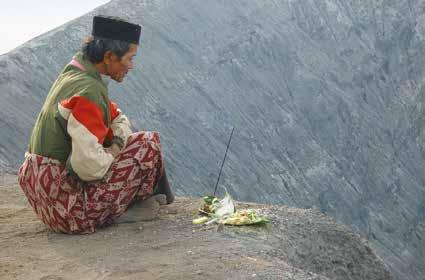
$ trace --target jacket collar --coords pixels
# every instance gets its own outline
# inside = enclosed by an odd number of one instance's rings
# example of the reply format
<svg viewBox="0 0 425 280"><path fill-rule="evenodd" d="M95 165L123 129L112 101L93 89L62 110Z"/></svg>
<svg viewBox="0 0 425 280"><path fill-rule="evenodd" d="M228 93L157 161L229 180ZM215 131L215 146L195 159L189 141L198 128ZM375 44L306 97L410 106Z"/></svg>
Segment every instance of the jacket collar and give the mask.
<svg viewBox="0 0 425 280"><path fill-rule="evenodd" d="M73 58L73 60L75 60L79 62L84 68L84 70L86 73L99 81L107 88L108 84L108 82L103 79L102 78L101 74L99 73L93 63L91 62L87 59L85 59L83 54L81 53L83 52L78 52Z"/></svg>

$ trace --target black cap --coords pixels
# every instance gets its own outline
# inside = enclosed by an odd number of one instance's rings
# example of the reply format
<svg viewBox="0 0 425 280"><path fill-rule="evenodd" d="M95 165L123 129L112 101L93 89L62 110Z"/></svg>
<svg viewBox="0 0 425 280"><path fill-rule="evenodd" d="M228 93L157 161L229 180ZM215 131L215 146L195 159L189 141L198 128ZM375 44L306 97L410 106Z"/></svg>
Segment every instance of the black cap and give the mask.
<svg viewBox="0 0 425 280"><path fill-rule="evenodd" d="M93 21L92 35L95 37L98 37L123 41L136 44L139 44L141 30L141 26L137 24L130 23L121 19L112 17L102 16L94 16Z"/></svg>

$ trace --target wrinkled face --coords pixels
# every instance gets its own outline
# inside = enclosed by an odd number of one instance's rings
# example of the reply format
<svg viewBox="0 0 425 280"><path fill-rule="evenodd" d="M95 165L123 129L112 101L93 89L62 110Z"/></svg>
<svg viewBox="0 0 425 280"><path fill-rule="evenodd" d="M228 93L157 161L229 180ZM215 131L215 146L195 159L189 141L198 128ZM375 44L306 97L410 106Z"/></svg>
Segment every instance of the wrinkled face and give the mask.
<svg viewBox="0 0 425 280"><path fill-rule="evenodd" d="M117 82L122 82L124 78L131 68L133 70L133 59L136 54L139 45L134 44L130 44L130 47L128 51L121 59L116 55L112 52L105 60L107 76L108 75Z"/></svg>

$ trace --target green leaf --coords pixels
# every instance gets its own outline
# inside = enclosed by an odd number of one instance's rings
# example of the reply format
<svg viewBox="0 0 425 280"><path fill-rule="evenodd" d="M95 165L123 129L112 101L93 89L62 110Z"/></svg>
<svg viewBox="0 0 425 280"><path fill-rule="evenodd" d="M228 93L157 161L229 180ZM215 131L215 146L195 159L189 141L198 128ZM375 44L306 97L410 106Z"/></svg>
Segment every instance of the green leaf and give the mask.
<svg viewBox="0 0 425 280"><path fill-rule="evenodd" d="M218 201L217 197L210 195L205 196L203 198L204 202L208 205L212 205L215 201Z"/></svg>

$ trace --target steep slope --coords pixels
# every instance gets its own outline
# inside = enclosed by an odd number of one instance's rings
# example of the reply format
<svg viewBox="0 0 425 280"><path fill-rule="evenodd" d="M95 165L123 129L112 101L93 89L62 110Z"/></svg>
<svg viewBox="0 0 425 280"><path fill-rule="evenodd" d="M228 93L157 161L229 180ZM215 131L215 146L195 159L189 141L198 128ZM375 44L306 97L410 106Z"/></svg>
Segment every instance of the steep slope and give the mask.
<svg viewBox="0 0 425 280"><path fill-rule="evenodd" d="M111 96L130 117L136 129L160 130L167 164L172 182L180 195L197 195L212 191L231 128L236 127L221 181L238 200L286 204L301 207L317 207L337 220L349 225L368 239L398 279L420 279L425 273L425 173L423 89L423 73L425 42L425 1L350 1L346 0L254 1L131 1L121 0L111 2L95 11L31 41L6 55L0 56L0 132L0 166L19 165L33 124L48 89L60 70L78 49L85 35L89 34L91 17L95 12L127 17L143 25L141 50L134 70L122 85L111 84Z"/></svg>

